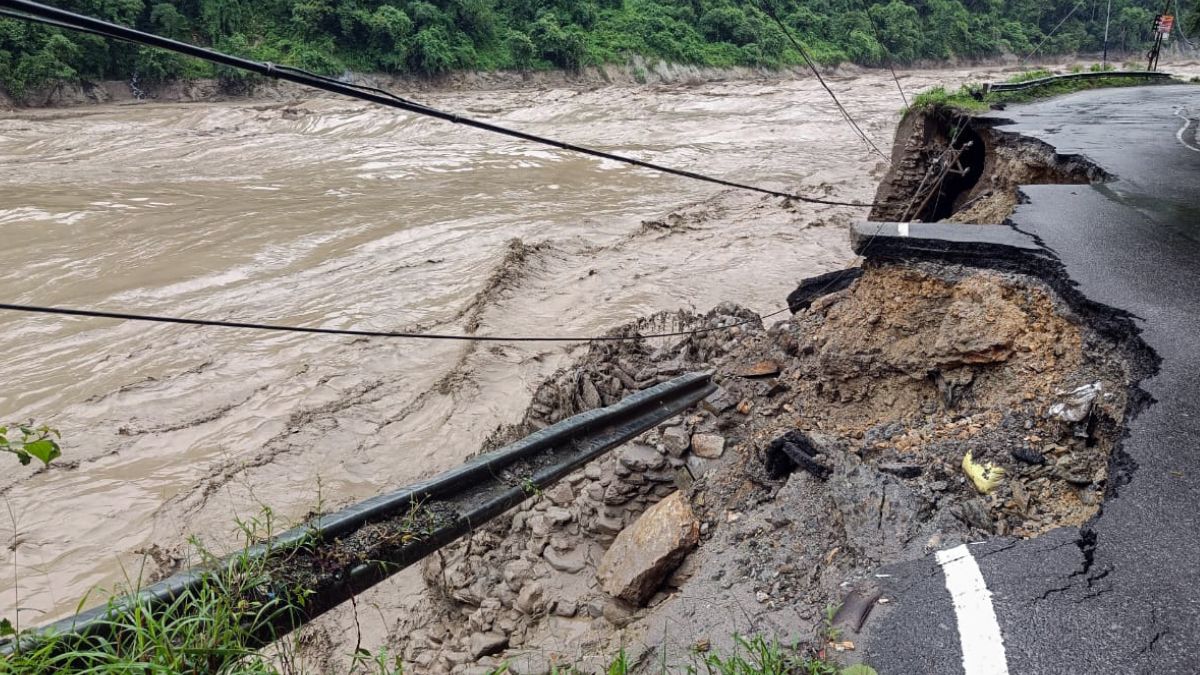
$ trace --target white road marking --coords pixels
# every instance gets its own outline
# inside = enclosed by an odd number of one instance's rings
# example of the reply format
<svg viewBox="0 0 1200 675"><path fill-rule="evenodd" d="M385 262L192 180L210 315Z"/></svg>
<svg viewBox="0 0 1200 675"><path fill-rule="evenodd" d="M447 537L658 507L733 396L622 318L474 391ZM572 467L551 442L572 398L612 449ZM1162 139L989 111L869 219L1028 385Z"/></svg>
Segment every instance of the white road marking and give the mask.
<svg viewBox="0 0 1200 675"><path fill-rule="evenodd" d="M910 223L904 222L898 224L898 230L899 236L904 237L909 237L910 233Z"/></svg>
<svg viewBox="0 0 1200 675"><path fill-rule="evenodd" d="M966 544L956 548L938 552L935 559L943 568L946 586L951 596L956 615L963 657L963 667L966 675L1009 675L1003 640L991 600L992 594L988 589L979 567Z"/></svg>
<svg viewBox="0 0 1200 675"><path fill-rule="evenodd" d="M1177 138L1182 145L1187 148L1196 152L1200 152L1200 147L1191 144L1186 140L1185 135L1189 128L1191 127L1193 120L1185 116L1181 108L1176 108L1175 113L1176 116L1184 120L1184 123L1177 133Z"/></svg>

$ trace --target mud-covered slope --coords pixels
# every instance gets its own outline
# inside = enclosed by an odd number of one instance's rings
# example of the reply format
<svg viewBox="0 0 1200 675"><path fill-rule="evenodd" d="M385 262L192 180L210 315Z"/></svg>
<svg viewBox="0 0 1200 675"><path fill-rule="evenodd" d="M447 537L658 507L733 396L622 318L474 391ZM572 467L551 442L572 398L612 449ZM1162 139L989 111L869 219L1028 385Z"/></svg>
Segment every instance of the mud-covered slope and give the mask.
<svg viewBox="0 0 1200 675"><path fill-rule="evenodd" d="M579 663L587 673L624 644L642 663L687 665L694 644L728 645L736 632L812 641L826 606L841 603L847 585L862 582L881 564L923 556L932 550L993 535L1035 536L1060 525L1081 525L1097 512L1108 478L1109 456L1119 437L1129 376L1122 347L1101 336L1042 282L993 271L925 266L870 266L852 287L820 298L789 321L767 328L755 325L654 345L642 342L596 345L576 367L561 372L539 388L523 422L494 436L493 445L689 370L713 369L723 390L694 412L588 467L525 507L430 560L423 573L433 598L418 615L403 619L392 639L420 672L465 672L468 664L509 665L514 673L545 673L551 663ZM596 569L608 545L650 505L682 489L701 523L701 545L642 608L607 597L597 584ZM659 315L626 330L727 325L754 315L727 305L705 316ZM817 450L813 466L787 471L772 454L775 439L799 430ZM995 489L984 495L962 470L965 454L1008 472ZM1048 413L1084 385L1100 392L1079 422ZM694 444L696 434L724 439L718 458Z"/></svg>

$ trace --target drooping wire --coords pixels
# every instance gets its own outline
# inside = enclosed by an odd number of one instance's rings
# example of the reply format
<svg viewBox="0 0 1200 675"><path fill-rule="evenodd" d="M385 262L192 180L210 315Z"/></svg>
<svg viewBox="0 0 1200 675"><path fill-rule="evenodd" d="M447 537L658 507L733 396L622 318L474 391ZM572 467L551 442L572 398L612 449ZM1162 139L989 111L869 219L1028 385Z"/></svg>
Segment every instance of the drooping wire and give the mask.
<svg viewBox="0 0 1200 675"><path fill-rule="evenodd" d="M466 334L445 334L322 328L248 322L199 319L96 310L14 304L0 304L0 311L4 311L137 322L168 324L275 332L375 338L387 338L435 341L527 343L625 342L659 338L685 337L723 331L757 323L793 310L790 306L768 314L727 325L664 333L625 336L611 335L588 337L539 336L482 336Z"/></svg>
<svg viewBox="0 0 1200 675"><path fill-rule="evenodd" d="M909 106L909 101L895 69L892 54L884 42L882 35L877 24L871 15L870 9L866 4L866 0L860 0L860 4L871 26L877 41L884 53L884 58L885 64L891 72L893 79L904 103L906 110Z"/></svg>
<svg viewBox="0 0 1200 675"><path fill-rule="evenodd" d="M884 153L877 146L863 130L839 99L834 91L829 86L817 67L815 62L800 42L795 38L790 29L778 16L770 5L769 0L760 0L759 5L763 10L778 26L801 56L807 66L821 85L830 96L838 109L847 122L859 137L865 142L869 149L890 163L891 159Z"/></svg>
<svg viewBox="0 0 1200 675"><path fill-rule="evenodd" d="M696 172L679 169L528 133L419 104L378 89L345 83L298 69L238 57L26 0L0 0L0 15L94 34L166 50L218 64L260 74L267 77L284 80L326 91L485 131L681 177L723 186L812 204L859 208L873 208L879 204L810 197L714 177ZM886 158L853 121L838 102L839 107L864 139L877 153Z"/></svg>

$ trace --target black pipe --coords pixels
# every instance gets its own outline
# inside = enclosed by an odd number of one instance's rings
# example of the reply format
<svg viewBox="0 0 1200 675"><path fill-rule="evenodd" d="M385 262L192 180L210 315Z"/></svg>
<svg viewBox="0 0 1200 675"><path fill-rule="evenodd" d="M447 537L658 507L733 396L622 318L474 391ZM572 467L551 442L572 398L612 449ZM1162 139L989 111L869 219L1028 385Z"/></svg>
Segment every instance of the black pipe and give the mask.
<svg viewBox="0 0 1200 675"><path fill-rule="evenodd" d="M256 646L266 645L502 514L601 455L695 405L716 390L709 373L691 373L633 395L612 406L579 414L498 450L484 454L434 478L315 519L209 567L188 570L128 596L20 636L21 649L31 649L51 635L112 638L117 631L114 621L136 606L159 610L193 591L222 570L232 570L252 559L277 564L281 591L293 581L282 576L309 573L318 568L312 563L332 557L321 553L371 541L372 530L406 526L417 518L433 526L399 545L378 544L367 555L346 559L342 566L313 573L302 605L281 613L253 629L250 641ZM17 642L0 643L0 656L14 653Z"/></svg>

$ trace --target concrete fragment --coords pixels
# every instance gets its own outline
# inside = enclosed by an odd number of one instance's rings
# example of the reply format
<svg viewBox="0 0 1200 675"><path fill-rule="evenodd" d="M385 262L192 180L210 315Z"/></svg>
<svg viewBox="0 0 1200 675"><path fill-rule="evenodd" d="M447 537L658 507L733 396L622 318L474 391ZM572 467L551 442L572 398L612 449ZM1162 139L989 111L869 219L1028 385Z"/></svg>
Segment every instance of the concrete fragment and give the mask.
<svg viewBox="0 0 1200 675"><path fill-rule="evenodd" d="M725 438L719 435L707 434L694 434L691 439L691 447L694 455L707 459L718 459L724 454L725 446Z"/></svg>
<svg viewBox="0 0 1200 675"><path fill-rule="evenodd" d="M689 504L681 493L676 492L649 509L634 523L620 533L601 561L598 576L603 590L610 595L633 604L642 605L651 597L664 580L699 542L699 524Z"/></svg>

